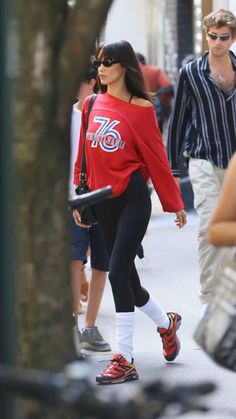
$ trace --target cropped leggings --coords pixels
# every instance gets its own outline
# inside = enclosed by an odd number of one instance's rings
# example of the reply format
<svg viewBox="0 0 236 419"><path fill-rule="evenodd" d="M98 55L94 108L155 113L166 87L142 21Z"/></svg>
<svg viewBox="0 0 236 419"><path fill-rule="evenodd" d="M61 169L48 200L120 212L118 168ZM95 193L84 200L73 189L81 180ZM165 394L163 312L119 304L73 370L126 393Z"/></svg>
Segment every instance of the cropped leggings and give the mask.
<svg viewBox="0 0 236 419"><path fill-rule="evenodd" d="M108 199L94 206L97 219L102 229L105 242L110 257L109 274L109 278L111 285L115 304L116 312L133 312L135 306L140 307L146 304L149 298L149 294L141 285L140 280L134 262L138 249L146 231L151 213L151 201L147 185L144 180L139 171L135 171L131 176L129 183L123 194L116 198Z"/></svg>

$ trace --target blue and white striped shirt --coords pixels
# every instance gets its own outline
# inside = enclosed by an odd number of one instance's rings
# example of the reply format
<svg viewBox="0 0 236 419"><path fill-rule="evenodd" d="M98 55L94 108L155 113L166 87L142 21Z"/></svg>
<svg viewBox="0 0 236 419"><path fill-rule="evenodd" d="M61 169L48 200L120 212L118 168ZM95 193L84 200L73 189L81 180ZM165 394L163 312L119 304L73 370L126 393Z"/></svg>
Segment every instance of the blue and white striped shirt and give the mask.
<svg viewBox="0 0 236 419"><path fill-rule="evenodd" d="M179 159L182 152L187 156L196 158L205 159L220 168L226 168L230 159L236 148L236 84L232 91L227 94L223 92L211 76L208 58L208 51L202 57L188 64L181 70L176 89L175 98L169 122L167 148L173 175L179 177ZM230 51L233 69L236 73L236 56Z"/></svg>

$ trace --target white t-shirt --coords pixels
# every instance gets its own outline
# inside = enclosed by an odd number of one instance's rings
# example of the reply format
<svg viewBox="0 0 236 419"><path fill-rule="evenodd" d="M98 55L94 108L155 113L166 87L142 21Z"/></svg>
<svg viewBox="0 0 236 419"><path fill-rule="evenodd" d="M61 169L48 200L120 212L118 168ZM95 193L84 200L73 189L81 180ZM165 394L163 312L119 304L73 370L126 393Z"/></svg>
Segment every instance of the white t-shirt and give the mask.
<svg viewBox="0 0 236 419"><path fill-rule="evenodd" d="M77 156L79 144L79 139L81 123L81 112L76 106L76 104L74 104L72 109L71 120L71 133L70 138L71 144L70 165L69 186L69 199L73 199L77 197L74 190L74 181L73 183L74 175L74 167Z"/></svg>

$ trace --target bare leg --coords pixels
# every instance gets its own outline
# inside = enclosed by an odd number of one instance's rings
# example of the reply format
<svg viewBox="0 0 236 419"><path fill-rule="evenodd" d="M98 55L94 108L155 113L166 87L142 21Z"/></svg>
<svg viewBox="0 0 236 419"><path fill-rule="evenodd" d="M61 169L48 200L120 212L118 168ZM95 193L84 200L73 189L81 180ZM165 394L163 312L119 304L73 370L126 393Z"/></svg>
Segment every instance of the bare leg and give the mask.
<svg viewBox="0 0 236 419"><path fill-rule="evenodd" d="M88 300L89 282L86 277L85 266L86 265L83 265L81 273L81 289L80 298L82 302L87 302Z"/></svg>
<svg viewBox="0 0 236 419"><path fill-rule="evenodd" d="M71 268L72 288L72 289L73 311L77 322L77 320L80 309L80 299L81 287L82 277L81 279L82 274L83 262L78 260L75 260L71 262Z"/></svg>
<svg viewBox="0 0 236 419"><path fill-rule="evenodd" d="M106 272L101 271L93 269L92 270L92 274L89 287L89 292L88 303L85 321L85 327L88 328L94 327L96 322L97 315L100 305L104 289L106 277Z"/></svg>

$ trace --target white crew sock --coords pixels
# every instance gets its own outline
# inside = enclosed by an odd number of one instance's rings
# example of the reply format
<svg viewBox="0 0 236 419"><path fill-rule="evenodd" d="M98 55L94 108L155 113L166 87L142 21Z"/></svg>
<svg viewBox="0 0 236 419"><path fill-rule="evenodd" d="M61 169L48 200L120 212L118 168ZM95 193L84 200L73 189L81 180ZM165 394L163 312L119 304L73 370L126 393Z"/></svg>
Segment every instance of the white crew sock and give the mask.
<svg viewBox="0 0 236 419"><path fill-rule="evenodd" d="M134 325L135 313L133 312L120 312L116 313L116 334L117 348L117 352L123 356L127 361L127 362L131 363L133 355L133 337Z"/></svg>
<svg viewBox="0 0 236 419"><path fill-rule="evenodd" d="M150 297L148 301L144 306L138 308L148 316L148 317L152 319L157 327L169 329L170 321L165 311L153 300L151 296Z"/></svg>

